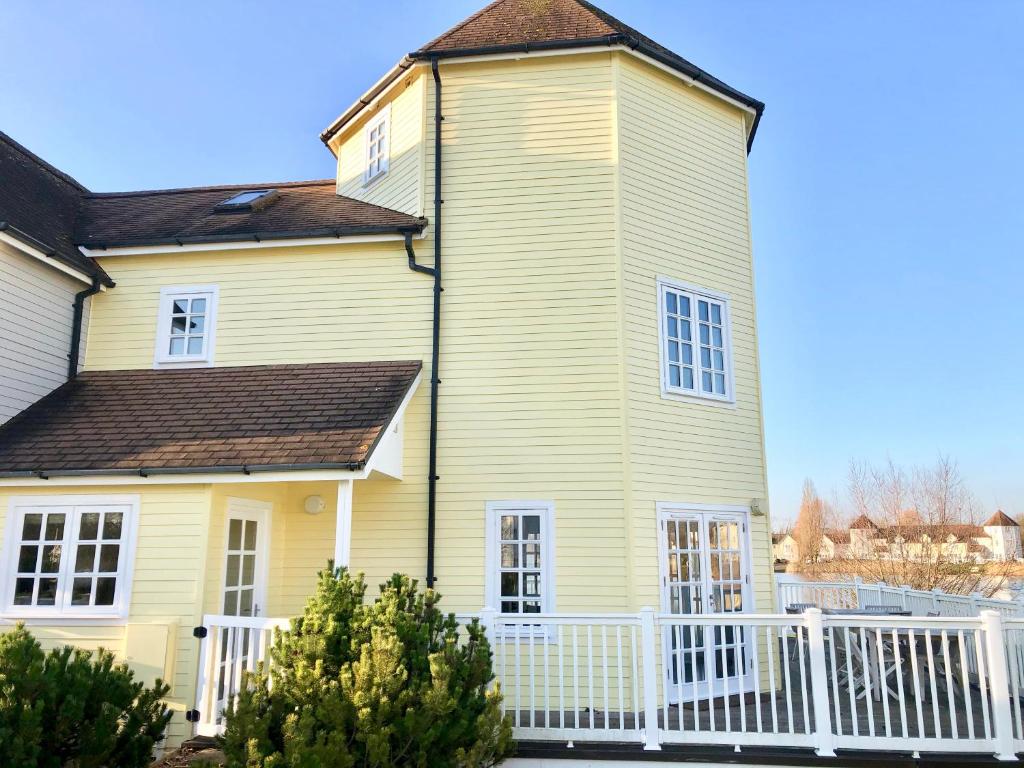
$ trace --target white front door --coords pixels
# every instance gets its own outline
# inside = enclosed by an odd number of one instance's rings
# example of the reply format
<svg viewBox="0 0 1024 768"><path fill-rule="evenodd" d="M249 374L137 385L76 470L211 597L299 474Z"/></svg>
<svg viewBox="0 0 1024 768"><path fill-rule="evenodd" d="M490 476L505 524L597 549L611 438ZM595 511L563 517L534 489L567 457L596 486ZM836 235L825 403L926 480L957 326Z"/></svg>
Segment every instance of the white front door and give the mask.
<svg viewBox="0 0 1024 768"><path fill-rule="evenodd" d="M749 560L746 513L662 507L660 516L662 587L662 611L677 614L730 613L750 610ZM727 626L705 627L692 624L666 628L664 639L666 675L672 701L684 701L749 690L753 681L752 661L744 628Z"/></svg>
<svg viewBox="0 0 1024 768"><path fill-rule="evenodd" d="M223 615L253 617L265 612L265 603L269 506L260 502L240 499L228 499L224 576Z"/></svg>

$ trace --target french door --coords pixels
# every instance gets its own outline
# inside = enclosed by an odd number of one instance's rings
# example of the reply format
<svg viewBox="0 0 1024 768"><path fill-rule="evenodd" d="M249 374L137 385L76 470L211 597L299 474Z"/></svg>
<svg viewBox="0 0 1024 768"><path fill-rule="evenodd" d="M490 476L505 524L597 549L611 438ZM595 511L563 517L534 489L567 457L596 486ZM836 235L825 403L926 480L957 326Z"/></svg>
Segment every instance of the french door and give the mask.
<svg viewBox="0 0 1024 768"><path fill-rule="evenodd" d="M222 606L224 616L257 617L264 611L267 576L269 505L255 501L233 498L228 500L226 520ZM232 693L239 689L242 670L252 668L251 657L254 652L255 630L236 626L222 630L217 659L217 723L221 722L222 714Z"/></svg>
<svg viewBox="0 0 1024 768"><path fill-rule="evenodd" d="M662 584L662 610L667 613L682 614L733 613L750 610L749 555L747 544L747 522L745 513L662 507L660 517ZM665 671L672 701L686 701L749 690L753 682L752 660L745 631L742 627L689 625L666 627L663 645L665 652Z"/></svg>

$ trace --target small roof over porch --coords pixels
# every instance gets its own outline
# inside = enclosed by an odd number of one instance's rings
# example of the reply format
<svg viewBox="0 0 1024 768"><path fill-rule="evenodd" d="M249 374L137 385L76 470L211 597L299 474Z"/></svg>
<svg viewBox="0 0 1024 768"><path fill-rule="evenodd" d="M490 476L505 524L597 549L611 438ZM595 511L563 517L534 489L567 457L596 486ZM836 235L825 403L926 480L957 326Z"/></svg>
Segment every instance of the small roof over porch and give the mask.
<svg viewBox="0 0 1024 768"><path fill-rule="evenodd" d="M366 471L383 449L420 377L420 361L386 361L361 363L328 363L161 370L92 371L81 374L0 427L0 478L51 478L95 475L148 477L157 475L222 474L318 470Z"/></svg>

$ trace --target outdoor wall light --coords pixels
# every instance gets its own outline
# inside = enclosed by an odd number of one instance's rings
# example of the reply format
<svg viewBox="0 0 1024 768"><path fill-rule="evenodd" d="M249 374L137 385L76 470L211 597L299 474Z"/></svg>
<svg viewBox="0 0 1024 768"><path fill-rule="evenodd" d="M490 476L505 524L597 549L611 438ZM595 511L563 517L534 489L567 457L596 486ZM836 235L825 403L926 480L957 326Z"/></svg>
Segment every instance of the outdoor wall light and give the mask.
<svg viewBox="0 0 1024 768"><path fill-rule="evenodd" d="M319 514L325 510L326 504L323 498L318 495L310 495L305 498L304 503L304 510L307 514L314 515Z"/></svg>

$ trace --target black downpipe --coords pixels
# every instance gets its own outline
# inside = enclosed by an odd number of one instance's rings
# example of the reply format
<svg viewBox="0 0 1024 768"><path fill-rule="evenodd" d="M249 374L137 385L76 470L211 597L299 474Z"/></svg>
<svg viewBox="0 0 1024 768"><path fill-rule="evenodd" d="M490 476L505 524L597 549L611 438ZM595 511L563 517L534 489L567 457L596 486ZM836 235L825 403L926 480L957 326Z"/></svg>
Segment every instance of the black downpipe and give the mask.
<svg viewBox="0 0 1024 768"><path fill-rule="evenodd" d="M413 231L405 231L405 246L408 256L408 265L411 270L432 276L434 281L433 296L432 350L430 390L430 420L429 445L426 585L433 588L435 582L435 544L437 481L437 456L440 334L442 278L441 235L441 207L443 203L441 192L442 137L441 84L437 58L431 58L431 69L435 86L434 200L433 232L434 248L434 266L428 267L418 264L412 244Z"/></svg>
<svg viewBox="0 0 1024 768"><path fill-rule="evenodd" d="M101 291L101 284L99 279L94 277L90 287L75 294L73 306L73 313L71 335L71 344L67 377L69 381L77 376L79 362L85 299Z"/></svg>

